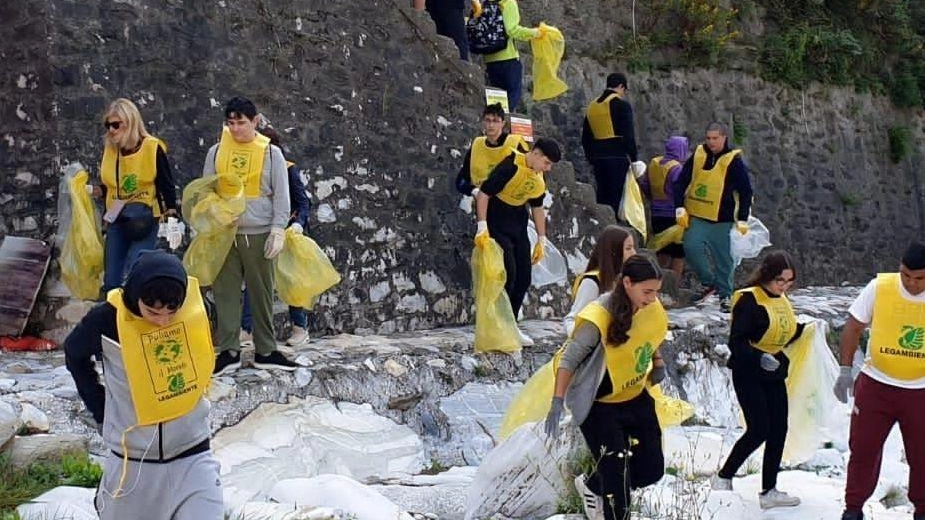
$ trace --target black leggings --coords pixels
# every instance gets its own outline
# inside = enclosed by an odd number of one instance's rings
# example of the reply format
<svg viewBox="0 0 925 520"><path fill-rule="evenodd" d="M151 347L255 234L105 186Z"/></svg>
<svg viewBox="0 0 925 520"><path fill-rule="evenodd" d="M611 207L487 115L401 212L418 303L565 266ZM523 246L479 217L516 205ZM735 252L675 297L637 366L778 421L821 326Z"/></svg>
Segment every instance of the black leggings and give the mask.
<svg viewBox="0 0 925 520"><path fill-rule="evenodd" d="M468 60L469 54L469 45L467 35L463 8L454 8L442 7L436 8L432 7L427 10L435 23L437 34L453 39L459 51L461 60Z"/></svg>
<svg viewBox="0 0 925 520"><path fill-rule="evenodd" d="M605 520L623 520L629 518L629 502L630 490L648 486L660 480L664 474L664 458L661 439L661 431L655 411L654 399L644 390L638 397L622 403L604 403L597 401L593 404L587 417L580 427L596 466L587 480L589 490L603 498ZM631 445L630 438L639 442Z"/></svg>
<svg viewBox="0 0 925 520"><path fill-rule="evenodd" d="M516 320L525 296L531 282L532 271L530 242L527 233L526 219L522 217L518 220L496 219L489 218L488 223L490 236L495 239L503 251L504 264L506 275L505 290L509 298L514 316Z"/></svg>
<svg viewBox="0 0 925 520"><path fill-rule="evenodd" d="M746 431L734 446L718 475L723 478L732 478L751 453L755 451L761 444L765 443L762 467L762 492L775 488L788 427L788 403L785 383L784 379L766 379L751 370L734 368L732 374L734 388L746 422Z"/></svg>

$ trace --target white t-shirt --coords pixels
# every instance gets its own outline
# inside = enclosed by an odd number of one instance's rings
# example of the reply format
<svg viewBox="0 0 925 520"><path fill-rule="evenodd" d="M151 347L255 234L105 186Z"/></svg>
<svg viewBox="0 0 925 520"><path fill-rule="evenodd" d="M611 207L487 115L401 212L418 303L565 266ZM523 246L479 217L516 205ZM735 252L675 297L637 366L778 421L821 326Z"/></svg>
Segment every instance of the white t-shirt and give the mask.
<svg viewBox="0 0 925 520"><path fill-rule="evenodd" d="M578 314L585 306L594 301L600 296L600 290L596 281L590 277L585 277L580 283L576 293L574 301L569 313L564 318L563 323L567 336L571 337L576 319Z"/></svg>
<svg viewBox="0 0 925 520"><path fill-rule="evenodd" d="M857 320L868 325L872 322L876 292L877 280L875 279L867 284L849 309L849 313ZM914 380L899 380L886 375L872 366L868 349L868 354L861 372L882 383L898 387L910 389L925 389L925 377ZM897 280L901 296L906 300L917 303L925 303L925 291L917 295L911 295L902 285L901 281Z"/></svg>

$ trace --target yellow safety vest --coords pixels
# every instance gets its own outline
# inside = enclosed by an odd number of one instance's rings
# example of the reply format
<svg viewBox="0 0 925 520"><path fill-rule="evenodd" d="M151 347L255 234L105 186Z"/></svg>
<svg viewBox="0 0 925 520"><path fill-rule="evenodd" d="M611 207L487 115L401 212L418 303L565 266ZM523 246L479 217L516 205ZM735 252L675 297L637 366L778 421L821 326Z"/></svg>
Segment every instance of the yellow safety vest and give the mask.
<svg viewBox="0 0 925 520"><path fill-rule="evenodd" d="M101 180L107 188L105 204L107 209L111 207L114 200L118 199L128 202L142 202L152 208L154 216L160 216L161 208L157 202L155 181L157 172L157 148L161 148L166 152L167 147L163 142L154 137L149 136L144 138L139 150L129 155L122 155L116 147L105 145L100 168Z"/></svg>
<svg viewBox="0 0 925 520"><path fill-rule="evenodd" d="M588 107L586 115L594 139L599 140L609 139L619 137L613 125L612 117L610 107L610 102L615 98L621 98L617 93L611 93L600 101L593 101Z"/></svg>
<svg viewBox="0 0 925 520"><path fill-rule="evenodd" d="M903 297L900 288L901 281L899 273L882 273L877 276L875 300L869 346L869 362L879 371L892 378L909 381L925 377L925 303L913 302Z"/></svg>
<svg viewBox="0 0 925 520"><path fill-rule="evenodd" d="M591 270L581 274L574 280L572 288L572 296L573 300L577 295L577 291L581 283L585 278L592 277L597 279L600 284L599 270Z"/></svg>
<svg viewBox="0 0 925 520"><path fill-rule="evenodd" d="M625 343L618 345L607 343L607 332L612 318L607 309L597 302L587 305L577 316L575 330L579 328L583 321L591 322L599 329L605 350L605 362L613 390L611 394L598 398L600 402L615 403L628 401L640 395L647 384L647 377L652 368L652 357L666 337L668 328L668 315L658 300L639 310L633 317L631 327L628 333L629 338Z"/></svg>
<svg viewBox="0 0 925 520"><path fill-rule="evenodd" d="M496 147L489 147L487 144L487 138L483 136L478 137L474 140L471 148L469 168L471 181L474 186L478 187L486 180L493 169L498 164L524 143L523 137L515 134L508 134L502 144Z"/></svg>
<svg viewBox="0 0 925 520"><path fill-rule="evenodd" d="M514 151L514 163L517 169L515 173L511 179L497 195L498 198L507 204L513 206L521 206L527 203L531 199L537 198L545 193L546 189L544 178L542 173L529 168L526 164L526 156L520 152Z"/></svg>
<svg viewBox="0 0 925 520"><path fill-rule="evenodd" d="M245 198L252 198L259 197L263 170L263 164L270 141L267 137L257 132L255 139L248 143L239 143L235 141L227 127L223 127L222 135L218 148L215 167L217 174L234 174L240 177L244 185Z"/></svg>
<svg viewBox="0 0 925 520"><path fill-rule="evenodd" d="M756 303L765 309L769 318L769 327L759 341L750 343L753 347L770 354L775 354L779 352L790 342L797 330L797 320L791 304L785 294L778 297L770 297L763 289L756 287L750 287L733 292L733 306L745 292L750 293L755 297Z"/></svg>
<svg viewBox="0 0 925 520"><path fill-rule="evenodd" d="M669 173L674 168L681 164L675 160L670 160L664 164L660 164L664 156L659 156L651 159L647 172L651 192L653 200L666 200L667 196L665 188Z"/></svg>
<svg viewBox="0 0 925 520"><path fill-rule="evenodd" d="M160 327L132 313L123 303L123 288L110 290L106 300L117 309L117 328L126 375L139 425L151 425L175 419L191 411L202 397L210 384L215 358L210 326L196 277L188 277L187 294L186 299L168 326Z"/></svg>
<svg viewBox="0 0 925 520"><path fill-rule="evenodd" d="M725 184L727 170L732 161L741 153L741 149L734 149L722 155L711 169L704 168L707 158L707 153L703 145L699 145L694 154L692 180L686 193L684 206L692 216L715 222L719 217L720 206Z"/></svg>

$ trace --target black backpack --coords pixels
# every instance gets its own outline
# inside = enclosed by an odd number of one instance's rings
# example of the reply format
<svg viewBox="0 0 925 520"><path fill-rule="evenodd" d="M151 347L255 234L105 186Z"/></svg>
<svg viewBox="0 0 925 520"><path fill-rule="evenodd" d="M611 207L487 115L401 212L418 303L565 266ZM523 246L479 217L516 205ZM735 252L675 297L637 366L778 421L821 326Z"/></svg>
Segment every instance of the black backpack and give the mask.
<svg viewBox="0 0 925 520"><path fill-rule="evenodd" d="M470 52L474 54L491 54L507 48L508 37L505 29L499 0L485 0L481 15L477 17L471 17L467 22L466 27Z"/></svg>

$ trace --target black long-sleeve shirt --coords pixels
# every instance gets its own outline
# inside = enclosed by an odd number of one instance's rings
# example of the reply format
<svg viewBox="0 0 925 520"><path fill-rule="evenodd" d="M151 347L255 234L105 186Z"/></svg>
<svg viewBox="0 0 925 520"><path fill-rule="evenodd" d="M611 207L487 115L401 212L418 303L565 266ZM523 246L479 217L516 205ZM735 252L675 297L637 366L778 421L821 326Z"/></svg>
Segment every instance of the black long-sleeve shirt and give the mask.
<svg viewBox="0 0 925 520"><path fill-rule="evenodd" d="M727 365L734 370L743 370L756 373L760 370L764 372L760 367L760 357L764 352L752 346L752 342L758 342L770 327L770 319L766 309L758 304L753 294L746 292L741 294L732 310L732 322L729 340L731 355ZM773 378L786 378L789 360L782 351L774 356L782 365L772 374L766 374ZM804 323L798 323L795 333L787 344L791 343L801 335L805 327ZM780 297L769 293L759 286L758 290L764 291L771 299Z"/></svg>
<svg viewBox="0 0 925 520"><path fill-rule="evenodd" d="M587 115L584 119L582 133L582 145L586 158L590 161L597 157L618 157L627 156L631 162L637 161L637 144L635 138L633 109L630 103L615 96L609 103L612 125L617 137L609 139L595 139L592 132ZM595 101L600 102L614 92L608 89Z"/></svg>
<svg viewBox="0 0 925 520"><path fill-rule="evenodd" d="M94 356L100 359L102 354L102 336L117 340L116 310L111 304L104 302L92 308L82 320L78 323L65 340L64 345L66 367L73 377L79 395L98 424L103 422L105 403L105 390L95 369Z"/></svg>
<svg viewBox="0 0 925 520"><path fill-rule="evenodd" d="M717 221L722 222L747 221L751 210L753 191L747 167L739 154L730 163L727 170ZM692 180L693 172L693 165L695 154L692 154L685 163L679 176L674 186L674 197L675 207L683 207L686 192ZM704 169L710 169L714 166L721 156L732 151L727 142L722 151L717 154L712 153L706 145L703 146L707 155ZM738 212L735 211L736 203L734 194L738 193Z"/></svg>

